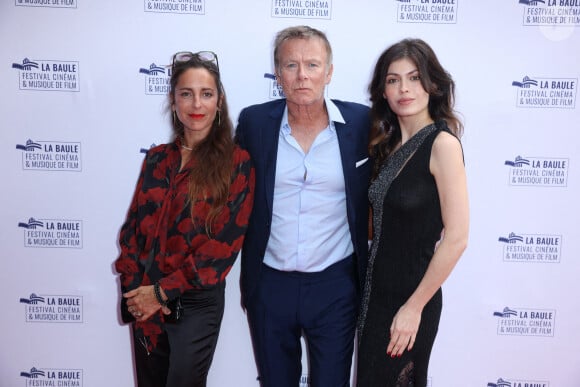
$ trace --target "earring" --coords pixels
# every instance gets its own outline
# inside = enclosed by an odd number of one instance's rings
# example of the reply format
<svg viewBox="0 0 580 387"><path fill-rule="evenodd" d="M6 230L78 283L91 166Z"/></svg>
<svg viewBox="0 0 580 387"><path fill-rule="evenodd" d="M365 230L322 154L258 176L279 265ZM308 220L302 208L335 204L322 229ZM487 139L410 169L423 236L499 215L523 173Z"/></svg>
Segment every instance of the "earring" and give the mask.
<svg viewBox="0 0 580 387"><path fill-rule="evenodd" d="M173 124L175 125L177 121L177 118L175 110L173 110L173 118L172 116L173 120Z"/></svg>
<svg viewBox="0 0 580 387"><path fill-rule="evenodd" d="M221 112L222 111L218 110L218 126L221 125Z"/></svg>

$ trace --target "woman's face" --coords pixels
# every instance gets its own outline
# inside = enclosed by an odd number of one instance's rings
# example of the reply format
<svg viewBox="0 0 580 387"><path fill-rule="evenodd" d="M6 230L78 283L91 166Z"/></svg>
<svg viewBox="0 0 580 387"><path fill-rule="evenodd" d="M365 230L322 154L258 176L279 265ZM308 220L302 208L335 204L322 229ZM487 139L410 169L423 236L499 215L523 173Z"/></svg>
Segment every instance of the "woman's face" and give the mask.
<svg viewBox="0 0 580 387"><path fill-rule="evenodd" d="M407 58L403 58L392 62L389 66L386 77L385 89L383 95L392 111L400 118L412 117L421 119L429 117L428 109L429 95L424 89L421 82L421 75L413 61Z"/></svg>
<svg viewBox="0 0 580 387"><path fill-rule="evenodd" d="M180 76L176 85L174 93L174 102L172 108L184 127L184 135L187 141L188 145L192 145L204 139L209 133L218 110L221 104L218 97L218 89L213 76L206 68L191 68L184 71Z"/></svg>

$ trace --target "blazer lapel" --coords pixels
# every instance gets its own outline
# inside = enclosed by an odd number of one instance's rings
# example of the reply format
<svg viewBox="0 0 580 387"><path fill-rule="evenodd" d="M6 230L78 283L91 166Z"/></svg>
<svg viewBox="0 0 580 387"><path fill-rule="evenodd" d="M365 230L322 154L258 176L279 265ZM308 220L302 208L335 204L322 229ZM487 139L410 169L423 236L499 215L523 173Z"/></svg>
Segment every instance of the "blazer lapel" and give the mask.
<svg viewBox="0 0 580 387"><path fill-rule="evenodd" d="M265 172L264 177L264 184L266 196L266 201L270 214L272 214L274 190L276 166L280 127L283 114L284 113L285 103L280 103L271 110L268 116L270 120L264 123L262 137L265 163L264 168Z"/></svg>
<svg viewBox="0 0 580 387"><path fill-rule="evenodd" d="M356 142L353 138L353 132L345 118L346 123L344 124L337 122L335 124L339 145L345 183L345 189L347 210L347 214L352 231L352 225L355 224L355 213L352 201L352 184L356 184L356 160L355 144Z"/></svg>
<svg viewBox="0 0 580 387"><path fill-rule="evenodd" d="M342 165L345 179L345 183L348 189L349 184L353 176L355 176L356 162L355 157L355 142L352 137L353 135L351 128L346 124L335 122L335 126L337 134L339 145Z"/></svg>

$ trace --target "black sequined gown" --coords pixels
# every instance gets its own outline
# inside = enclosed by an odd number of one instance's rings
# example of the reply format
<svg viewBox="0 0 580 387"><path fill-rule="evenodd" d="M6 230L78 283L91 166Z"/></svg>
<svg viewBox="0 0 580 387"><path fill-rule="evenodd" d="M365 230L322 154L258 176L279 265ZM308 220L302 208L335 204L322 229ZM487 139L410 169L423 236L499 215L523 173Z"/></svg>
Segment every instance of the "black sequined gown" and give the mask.
<svg viewBox="0 0 580 387"><path fill-rule="evenodd" d="M427 385L427 372L429 358L438 327L442 304L441 288L423 309L419 330L414 347L410 352L406 350L401 358L391 358L386 352L389 340L389 330L394 316L418 286L434 253L435 244L439 240L443 225L437 187L429 169L429 163L433 141L446 126L443 121L426 127L417 133L392 155L383 166L378 176L369 189L369 196L373 209L373 221L374 237L370 255L366 286L359 324L359 344L357 378L357 387L423 387Z"/></svg>

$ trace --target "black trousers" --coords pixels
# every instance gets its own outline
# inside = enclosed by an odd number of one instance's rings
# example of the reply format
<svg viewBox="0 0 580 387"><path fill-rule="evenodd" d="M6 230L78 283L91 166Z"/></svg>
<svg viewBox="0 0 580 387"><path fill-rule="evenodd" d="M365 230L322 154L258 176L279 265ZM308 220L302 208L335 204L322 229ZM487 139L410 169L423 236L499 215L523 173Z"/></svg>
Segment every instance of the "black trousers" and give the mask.
<svg viewBox="0 0 580 387"><path fill-rule="evenodd" d="M178 322L164 324L164 332L155 348L149 354L140 342L143 338L137 337L133 331L136 373L139 387L205 387L208 373L215 351L224 310L224 299L225 283L209 289L187 291L182 295L181 299L184 310L183 315Z"/></svg>

